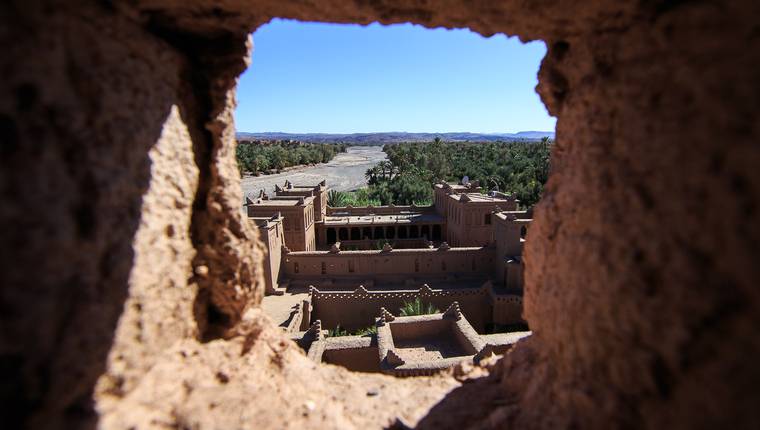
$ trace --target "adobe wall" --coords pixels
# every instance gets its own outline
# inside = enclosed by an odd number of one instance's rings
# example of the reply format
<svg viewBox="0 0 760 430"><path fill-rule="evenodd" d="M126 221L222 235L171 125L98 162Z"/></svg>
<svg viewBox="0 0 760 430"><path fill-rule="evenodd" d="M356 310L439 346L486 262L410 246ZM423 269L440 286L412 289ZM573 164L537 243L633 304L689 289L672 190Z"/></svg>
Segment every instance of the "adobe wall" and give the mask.
<svg viewBox="0 0 760 430"><path fill-rule="evenodd" d="M248 206L247 210L248 216L257 217L270 217L280 213L283 217L283 229L285 236L285 243L288 248L295 251L304 251L316 248L314 214L314 209L312 204L308 204L304 206L276 206L272 207L265 205L257 205L253 204Z"/></svg>
<svg viewBox="0 0 760 430"><path fill-rule="evenodd" d="M413 249L428 248L430 241L423 238L409 239L397 239L377 239L355 240L340 240L340 246L342 250L377 250L379 244L383 245L386 243L390 244L394 249ZM323 248L328 248L325 244Z"/></svg>
<svg viewBox="0 0 760 430"><path fill-rule="evenodd" d="M447 209L446 213L447 223L447 239L452 246L485 246L494 243L494 211L515 211L517 202L513 199L501 201L497 200L492 202L472 201L464 201L458 200L450 195L446 195L448 202L444 205ZM440 190L436 189L439 194Z"/></svg>
<svg viewBox="0 0 760 430"><path fill-rule="evenodd" d="M431 313L423 318L417 319L412 323L401 323L396 319L392 322L388 323L393 340L394 346L397 347L400 343L417 340L421 338L435 337L452 338L456 336L452 327L453 323L451 320L441 318L439 314L434 320ZM441 314L445 309L439 309ZM391 312L394 314L398 316L398 312ZM459 342L458 338L455 342Z"/></svg>
<svg viewBox="0 0 760 430"><path fill-rule="evenodd" d="M278 286L281 269L282 252L285 236L283 226L282 217L277 220L278 221L267 223L267 226L259 229L260 237L262 239L264 251L264 271L263 275L265 284L265 290L266 294L273 293Z"/></svg>
<svg viewBox="0 0 760 430"><path fill-rule="evenodd" d="M4 426L43 428L90 426L97 418L92 394L98 390L99 408L132 392L165 351L180 341L214 337L239 322L246 309L257 304L261 296L261 250L256 231L240 216L241 195L234 157L231 103L235 76L245 69L246 36L219 35L212 57L201 40L180 43L169 34L148 30L144 21L91 2L36 2L21 4L7 2L0 6L2 54L0 88L0 182L3 204L0 208L1 304L0 353Z"/></svg>
<svg viewBox="0 0 760 430"><path fill-rule="evenodd" d="M320 185L318 190L316 194L315 203L315 221L319 222L323 221L326 215L327 211L327 199L328 189L323 181Z"/></svg>
<svg viewBox="0 0 760 430"><path fill-rule="evenodd" d="M494 237L496 249L496 262L494 266L494 278L498 284L502 285L509 289L523 290L524 266L521 257L523 250L522 228L527 230L532 220L528 218L529 214L524 211L511 211L509 212L495 213L492 220Z"/></svg>
<svg viewBox="0 0 760 430"><path fill-rule="evenodd" d="M367 251L342 251L338 253L327 251L303 252L292 252L285 255L282 264L284 276L291 279L302 279L318 277L340 277L344 276L365 278L374 276L401 275L408 277L442 274L463 273L488 273L492 271L494 256L494 248L452 248L447 250L427 249L394 249L390 251L373 250ZM321 272L324 263L325 274Z"/></svg>
<svg viewBox="0 0 760 430"><path fill-rule="evenodd" d="M354 348L332 349L326 349L323 353L323 362L344 367L353 371L360 372L367 372L376 373L380 372L378 355L379 355L377 347L372 347Z"/></svg>
<svg viewBox="0 0 760 430"><path fill-rule="evenodd" d="M330 292L313 289L311 293L311 321L320 319L324 328L331 329L337 325L352 330L364 328L372 324L380 314L380 308L384 308L394 315L399 316L399 310L405 303L420 298L424 304L430 303L443 312L454 302L458 302L462 311L472 326L480 333L484 333L488 323L511 324L522 322L522 301L519 296L494 294L492 288L478 288L430 290L424 287L418 290L376 291L359 290L351 292Z"/></svg>
<svg viewBox="0 0 760 430"><path fill-rule="evenodd" d="M420 428L498 426L516 428L760 428L756 409L760 370L750 358L760 355L757 247L760 242L760 150L757 16L759 3L748 0L706 2L598 1L411 2L407 0L291 2L269 0L89 2L3 2L2 6L0 104L2 226L9 226L0 237L1 347L5 424L11 427L88 427L98 420L104 428L148 427L152 425L235 428L255 422L261 427L382 427L399 415L410 421L435 404ZM260 244L238 210L242 195L234 162L232 115L235 79L246 67L247 33L276 15L296 19L362 23L411 21L428 26L468 26L486 36L501 31L547 42L538 90L550 112L559 117L548 186L534 216L525 252L526 315L534 336L517 344L491 377L460 387L438 402L449 386L437 379L427 384L356 375L334 367L314 368L254 309L262 293ZM304 404L289 400L313 396L316 413L304 413ZM366 397L368 384L385 384L384 396ZM414 393L415 402L379 402L376 398L403 398ZM249 386L267 387L252 395Z"/></svg>
<svg viewBox="0 0 760 430"><path fill-rule="evenodd" d="M429 213L434 212L434 208L430 206L402 205L399 206L393 205L387 206L371 206L355 207L351 206L343 207L334 207L328 206L326 212L327 216L335 216L339 214L344 216L347 214L350 216L364 216L372 214L377 215L389 215L400 214L401 212L424 213Z"/></svg>

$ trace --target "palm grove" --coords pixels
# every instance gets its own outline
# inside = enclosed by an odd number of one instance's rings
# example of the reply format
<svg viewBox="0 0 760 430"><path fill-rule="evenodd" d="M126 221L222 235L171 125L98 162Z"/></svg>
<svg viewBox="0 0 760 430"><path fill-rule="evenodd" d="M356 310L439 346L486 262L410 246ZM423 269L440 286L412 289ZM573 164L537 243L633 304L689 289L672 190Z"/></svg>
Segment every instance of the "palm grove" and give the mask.
<svg viewBox="0 0 760 430"><path fill-rule="evenodd" d="M442 181L458 181L465 176L480 183L484 191L495 190L515 194L523 207L532 207L539 199L544 185L548 177L551 140L499 142L444 142L437 138L432 142L414 142L384 145L383 150L389 158L366 171L367 187L351 192L331 191L328 197L328 205L335 207L350 205L355 206L401 204L429 205L432 201L432 184ZM241 172L256 174L280 170L289 166L327 162L339 153L346 151L346 144L307 144L299 142L277 142L264 144L260 142L241 142L237 148L237 160Z"/></svg>
<svg viewBox="0 0 760 430"><path fill-rule="evenodd" d="M288 141L267 142L257 141L240 141L237 147L236 156L240 172L256 175L263 173L275 172L291 166L325 163L331 160L339 153L346 151L346 144L316 144Z"/></svg>
<svg viewBox="0 0 760 430"><path fill-rule="evenodd" d="M330 206L342 206L349 204L357 206L366 205L409 204L426 205L432 203L432 184L442 181L457 181L466 175L472 180L479 181L484 191L495 190L515 194L523 207L533 206L539 199L549 171L550 140L502 142L442 142L439 138L434 141L426 143L404 143L384 146L388 159L367 170L366 175L368 187L351 193L332 192L330 198Z"/></svg>

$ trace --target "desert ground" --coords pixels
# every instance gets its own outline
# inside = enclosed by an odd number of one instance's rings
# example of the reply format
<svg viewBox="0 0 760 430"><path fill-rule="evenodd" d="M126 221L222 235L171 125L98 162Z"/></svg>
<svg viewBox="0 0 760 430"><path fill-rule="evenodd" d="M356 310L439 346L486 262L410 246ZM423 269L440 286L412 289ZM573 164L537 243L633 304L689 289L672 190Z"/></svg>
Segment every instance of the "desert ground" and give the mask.
<svg viewBox="0 0 760 430"><path fill-rule="evenodd" d="M315 184L325 179L330 189L341 191L347 191L356 189L366 185L365 174L367 169L386 159L386 155L382 150L382 146L353 146L348 148L346 153L339 154L328 163L311 166L296 167L277 174L242 177L241 182L244 196L253 196L262 189L271 194L274 189L275 184L281 185L287 180L296 184Z"/></svg>

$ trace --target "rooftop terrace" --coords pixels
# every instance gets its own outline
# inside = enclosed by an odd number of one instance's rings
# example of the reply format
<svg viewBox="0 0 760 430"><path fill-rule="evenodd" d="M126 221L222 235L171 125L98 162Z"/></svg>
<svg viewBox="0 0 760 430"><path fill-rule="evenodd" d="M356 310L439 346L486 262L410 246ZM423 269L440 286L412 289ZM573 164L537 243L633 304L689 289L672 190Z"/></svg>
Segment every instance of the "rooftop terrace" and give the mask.
<svg viewBox="0 0 760 430"><path fill-rule="evenodd" d="M507 196L503 195L490 196L475 192L471 192L467 193L450 194L449 197L455 200L462 202L474 202L478 203L483 202L497 203L504 202L509 202L515 200Z"/></svg>
<svg viewBox="0 0 760 430"><path fill-rule="evenodd" d="M334 214L325 218L325 225L359 225L382 224L402 224L425 223L442 223L446 220L442 216L432 213L403 213L389 215L376 215L356 216L346 215L342 216Z"/></svg>

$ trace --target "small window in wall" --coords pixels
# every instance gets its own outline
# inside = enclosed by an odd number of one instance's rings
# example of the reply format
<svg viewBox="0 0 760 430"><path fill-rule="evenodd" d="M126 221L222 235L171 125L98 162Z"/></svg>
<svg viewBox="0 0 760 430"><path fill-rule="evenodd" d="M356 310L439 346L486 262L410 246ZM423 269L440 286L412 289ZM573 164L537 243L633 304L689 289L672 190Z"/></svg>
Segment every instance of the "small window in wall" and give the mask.
<svg viewBox="0 0 760 430"><path fill-rule="evenodd" d="M474 258L471 261L471 270L474 271L476 270L476 262Z"/></svg>
<svg viewBox="0 0 760 430"><path fill-rule="evenodd" d="M299 273L299 264L300 263L296 262L294 264L294 273Z"/></svg>
<svg viewBox="0 0 760 430"><path fill-rule="evenodd" d="M349 273L353 273L355 271L354 260L349 260L348 263L348 269Z"/></svg>
<svg viewBox="0 0 760 430"><path fill-rule="evenodd" d="M321 274L325 275L327 271L326 268L326 264L327 263L323 262L321 264Z"/></svg>
<svg viewBox="0 0 760 430"><path fill-rule="evenodd" d="M414 270L415 272L419 272L419 259L415 259L414 266Z"/></svg>
<svg viewBox="0 0 760 430"><path fill-rule="evenodd" d="M446 263L445 261L441 261L441 269L442 271L446 271Z"/></svg>
<svg viewBox="0 0 760 430"><path fill-rule="evenodd" d="M486 213L488 214L485 214L484 222L486 225L490 225L491 223L491 218L492 214L490 213Z"/></svg>

